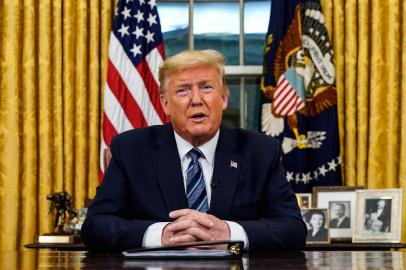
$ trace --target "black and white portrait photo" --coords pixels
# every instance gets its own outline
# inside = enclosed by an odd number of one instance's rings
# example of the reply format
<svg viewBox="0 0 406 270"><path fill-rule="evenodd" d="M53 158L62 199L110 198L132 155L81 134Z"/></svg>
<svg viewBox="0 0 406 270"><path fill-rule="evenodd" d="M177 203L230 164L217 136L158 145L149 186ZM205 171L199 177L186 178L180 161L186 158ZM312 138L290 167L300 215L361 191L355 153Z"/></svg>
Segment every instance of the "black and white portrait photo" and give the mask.
<svg viewBox="0 0 406 270"><path fill-rule="evenodd" d="M329 203L330 217L330 228L339 229L349 229L351 226L351 208L350 210L351 202L349 201L330 201Z"/></svg>
<svg viewBox="0 0 406 270"><path fill-rule="evenodd" d="M376 189L366 190L356 190L356 212L355 227L352 239L353 243L400 243L401 239L401 232L404 225L402 225L402 189Z"/></svg>
<svg viewBox="0 0 406 270"><path fill-rule="evenodd" d="M308 227L306 242L324 242L328 243L330 241L329 234L328 219L327 209L311 209L307 210L303 210L301 211L303 219Z"/></svg>
<svg viewBox="0 0 406 270"><path fill-rule="evenodd" d="M391 231L391 225L390 223L391 219L391 215L392 199L366 199L365 202L364 224L364 228L365 232L370 233L387 233Z"/></svg>

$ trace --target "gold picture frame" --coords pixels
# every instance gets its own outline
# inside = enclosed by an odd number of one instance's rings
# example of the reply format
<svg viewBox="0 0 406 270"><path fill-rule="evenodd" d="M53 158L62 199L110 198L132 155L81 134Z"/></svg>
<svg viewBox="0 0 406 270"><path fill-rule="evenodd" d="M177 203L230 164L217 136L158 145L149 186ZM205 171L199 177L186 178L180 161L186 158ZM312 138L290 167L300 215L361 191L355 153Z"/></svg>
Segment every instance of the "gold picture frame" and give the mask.
<svg viewBox="0 0 406 270"><path fill-rule="evenodd" d="M355 227L356 205L356 198L355 191L365 187L359 186L351 187L343 186L318 186L313 188L313 207L320 208L329 208L330 230L330 237L332 242L351 242L353 235L353 228Z"/></svg>
<svg viewBox="0 0 406 270"><path fill-rule="evenodd" d="M307 209L312 208L312 193L298 193L294 194L296 195L299 207L301 208L299 209Z"/></svg>

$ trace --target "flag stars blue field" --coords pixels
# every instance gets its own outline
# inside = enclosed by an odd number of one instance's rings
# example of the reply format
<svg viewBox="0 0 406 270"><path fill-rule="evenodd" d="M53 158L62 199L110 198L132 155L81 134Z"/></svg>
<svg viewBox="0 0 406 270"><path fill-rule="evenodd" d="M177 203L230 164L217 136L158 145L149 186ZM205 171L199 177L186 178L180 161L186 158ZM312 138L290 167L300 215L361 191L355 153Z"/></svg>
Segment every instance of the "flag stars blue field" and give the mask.
<svg viewBox="0 0 406 270"><path fill-rule="evenodd" d="M157 6L156 0L151 0L147 1L143 0L135 0L131 1L123 1L119 2L116 12L117 19L113 27L113 32L126 51L128 56L135 66L143 60L142 55L146 55L158 45L162 42L162 36L160 32L160 24L156 6Z"/></svg>
<svg viewBox="0 0 406 270"><path fill-rule="evenodd" d="M313 171L309 171L304 173L302 172L297 173L290 171L286 171L286 177L288 182L295 180L296 183L302 182L304 183L308 183L312 180L316 180L320 177L325 177L329 172L333 171L335 172L337 167L341 164L341 158L332 159L332 160L320 166Z"/></svg>
<svg viewBox="0 0 406 270"><path fill-rule="evenodd" d="M134 19L135 18L137 19L137 23L139 23L144 20L144 13L139 10L138 10L136 15L134 15Z"/></svg>
<svg viewBox="0 0 406 270"><path fill-rule="evenodd" d="M152 33L148 30L146 35L145 38L147 39L147 43L154 42L154 37L153 39L154 33Z"/></svg>
<svg viewBox="0 0 406 270"><path fill-rule="evenodd" d="M125 35L129 35L129 34L128 30L129 26L124 26L126 25L122 24L120 29L118 31L121 35L121 37L124 37Z"/></svg>
<svg viewBox="0 0 406 270"><path fill-rule="evenodd" d="M149 22L150 28L153 24L157 24L156 17L158 16L150 14L149 15L149 16L147 20Z"/></svg>
<svg viewBox="0 0 406 270"><path fill-rule="evenodd" d="M144 36L143 32L144 28L139 28L141 27L136 26L136 30L131 33L136 36L136 39L139 39L139 37L144 37Z"/></svg>
<svg viewBox="0 0 406 270"><path fill-rule="evenodd" d="M131 11L131 9L129 9L125 6L123 11L120 13L124 16L124 20L126 20L126 19L131 17L130 13Z"/></svg>
<svg viewBox="0 0 406 270"><path fill-rule="evenodd" d="M130 50L133 54L134 58L135 57L139 54L141 54L141 45L138 45L134 44L132 49Z"/></svg>

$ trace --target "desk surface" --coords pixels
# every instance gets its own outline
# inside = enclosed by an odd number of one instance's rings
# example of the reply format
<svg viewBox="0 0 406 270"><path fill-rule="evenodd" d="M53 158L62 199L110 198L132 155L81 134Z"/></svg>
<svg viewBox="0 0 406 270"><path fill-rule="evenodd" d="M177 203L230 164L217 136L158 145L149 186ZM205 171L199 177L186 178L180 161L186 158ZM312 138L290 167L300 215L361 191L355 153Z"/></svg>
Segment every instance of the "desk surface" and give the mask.
<svg viewBox="0 0 406 270"><path fill-rule="evenodd" d="M126 259L119 253L94 253L83 251L55 251L42 249L38 250L31 249L18 252L0 252L0 269L157 269L242 269L372 269L406 269L406 251L315 251L276 253L268 253L246 254L242 260L233 261L209 260L191 260L187 261L171 260L151 260L147 261L143 260Z"/></svg>

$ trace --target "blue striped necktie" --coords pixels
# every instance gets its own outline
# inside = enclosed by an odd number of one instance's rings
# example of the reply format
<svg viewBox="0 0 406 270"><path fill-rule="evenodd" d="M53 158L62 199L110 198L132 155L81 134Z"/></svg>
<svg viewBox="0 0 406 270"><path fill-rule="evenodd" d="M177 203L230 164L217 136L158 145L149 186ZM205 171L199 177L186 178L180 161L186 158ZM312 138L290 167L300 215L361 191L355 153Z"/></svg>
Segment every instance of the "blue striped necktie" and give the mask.
<svg viewBox="0 0 406 270"><path fill-rule="evenodd" d="M198 160L203 155L201 151L197 148L193 148L193 149L189 151L187 155L192 159L188 167L187 174L187 189L186 187L188 203L189 208L197 210L203 212L207 212L209 207L208 204L208 200L206 191L204 178L201 166Z"/></svg>

